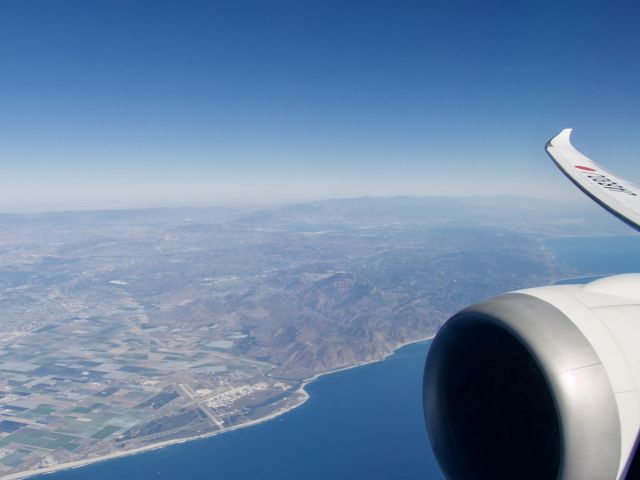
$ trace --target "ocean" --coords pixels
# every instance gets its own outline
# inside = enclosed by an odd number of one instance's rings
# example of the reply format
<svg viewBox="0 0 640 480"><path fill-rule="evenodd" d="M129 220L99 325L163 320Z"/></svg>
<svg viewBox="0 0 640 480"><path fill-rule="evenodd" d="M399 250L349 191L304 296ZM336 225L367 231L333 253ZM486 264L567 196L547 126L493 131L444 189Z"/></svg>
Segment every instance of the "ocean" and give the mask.
<svg viewBox="0 0 640 480"><path fill-rule="evenodd" d="M620 273L640 272L640 237L636 235L623 236L581 237L556 238L545 242L546 248L553 252L558 260L578 270L582 275L594 277Z"/></svg>

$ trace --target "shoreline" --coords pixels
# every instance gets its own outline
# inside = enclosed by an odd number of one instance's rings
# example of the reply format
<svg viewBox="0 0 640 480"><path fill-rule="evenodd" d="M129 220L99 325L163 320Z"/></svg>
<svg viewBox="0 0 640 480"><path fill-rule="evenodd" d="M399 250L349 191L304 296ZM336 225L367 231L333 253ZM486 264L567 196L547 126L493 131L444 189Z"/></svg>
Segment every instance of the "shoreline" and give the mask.
<svg viewBox="0 0 640 480"><path fill-rule="evenodd" d="M607 273L605 274L589 274L576 276L557 279L552 282L551 285L566 284L580 284L589 283L587 281L592 281L600 278L615 275L617 274ZM560 282L567 282L565 283L558 283Z"/></svg>
<svg viewBox="0 0 640 480"><path fill-rule="evenodd" d="M116 451L109 454L60 464L44 468L27 470L0 477L3 480L19 480L31 477L56 473L62 471L84 467L96 463L115 459L147 452L179 444L213 437L218 435L267 422L283 415L305 404L310 397L306 390L307 386L324 376L384 361L393 355L400 349L409 345L429 341L435 337L435 333L428 336L414 340L403 342L397 345L387 354L379 358L318 373L302 381L298 387L291 392L301 395L301 401L289 407L277 410L263 417L215 431L189 437L163 441L136 448L130 450Z"/></svg>

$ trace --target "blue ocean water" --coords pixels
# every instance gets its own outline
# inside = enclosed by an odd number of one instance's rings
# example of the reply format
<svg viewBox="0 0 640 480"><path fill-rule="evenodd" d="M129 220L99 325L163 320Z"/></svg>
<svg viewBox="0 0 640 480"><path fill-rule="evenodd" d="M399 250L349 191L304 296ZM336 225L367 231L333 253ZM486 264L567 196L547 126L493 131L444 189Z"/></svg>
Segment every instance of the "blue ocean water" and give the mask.
<svg viewBox="0 0 640 480"><path fill-rule="evenodd" d="M218 480L295 479L439 480L443 478L430 449L422 415L421 394L422 371L429 342L406 346L384 361L325 376L308 386L310 398L305 404L272 421L209 438L176 445L153 451L103 462L38 478L49 480L177 479L186 480L214 479Z"/></svg>
<svg viewBox="0 0 640 480"><path fill-rule="evenodd" d="M545 246L556 255L556 259L576 269L584 275L600 276L619 273L640 272L640 236L635 235L627 236L576 237L552 239L545 242Z"/></svg>

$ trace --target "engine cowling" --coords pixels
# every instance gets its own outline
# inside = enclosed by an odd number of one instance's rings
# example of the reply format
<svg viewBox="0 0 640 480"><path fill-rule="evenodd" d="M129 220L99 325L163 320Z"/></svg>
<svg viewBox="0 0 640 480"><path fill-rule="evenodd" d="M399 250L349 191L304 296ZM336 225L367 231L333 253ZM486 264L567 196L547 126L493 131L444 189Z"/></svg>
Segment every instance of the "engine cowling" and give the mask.
<svg viewBox="0 0 640 480"><path fill-rule="evenodd" d="M423 390L425 418L432 446L444 473L449 480L551 479L574 480L605 480L618 478L633 447L640 425L640 274L627 274L603 278L584 285L560 285L524 290L503 295L466 308L449 319L432 342L425 368Z"/></svg>

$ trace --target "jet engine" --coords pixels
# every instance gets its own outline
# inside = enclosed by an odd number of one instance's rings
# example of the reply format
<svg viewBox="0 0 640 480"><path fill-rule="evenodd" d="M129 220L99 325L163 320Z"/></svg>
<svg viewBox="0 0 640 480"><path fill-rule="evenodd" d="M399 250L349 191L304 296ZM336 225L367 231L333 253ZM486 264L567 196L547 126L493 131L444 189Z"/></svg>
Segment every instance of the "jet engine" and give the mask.
<svg viewBox="0 0 640 480"><path fill-rule="evenodd" d="M634 445L640 424L640 274L626 274L599 279L583 285L556 285L513 292L476 304L461 311L447 321L432 342L425 368L423 388L424 412L431 444L445 476L450 480L552 479L573 480L613 480L621 476Z"/></svg>

